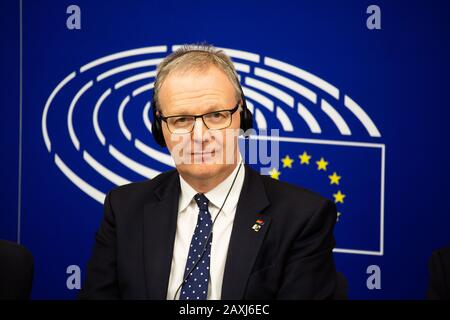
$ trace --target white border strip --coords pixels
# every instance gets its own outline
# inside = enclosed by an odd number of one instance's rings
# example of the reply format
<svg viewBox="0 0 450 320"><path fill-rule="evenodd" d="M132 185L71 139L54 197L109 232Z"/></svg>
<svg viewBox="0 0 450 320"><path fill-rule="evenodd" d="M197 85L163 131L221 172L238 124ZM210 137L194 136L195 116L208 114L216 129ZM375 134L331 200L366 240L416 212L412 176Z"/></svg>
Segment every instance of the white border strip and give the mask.
<svg viewBox="0 0 450 320"><path fill-rule="evenodd" d="M385 212L384 210L385 200L384 196L385 190L385 166L386 148L385 144L371 143L365 143L348 141L328 140L308 139L288 137L266 136L250 136L249 139L271 140L289 142L294 142L310 144L332 145L339 146L345 146L369 148L377 148L381 149L381 169L380 178L381 180L380 193L380 246L379 251L373 251L359 250L336 248L333 250L334 252L358 254L373 255L381 256L384 255L384 216Z"/></svg>
<svg viewBox="0 0 450 320"><path fill-rule="evenodd" d="M290 142L296 142L314 144L334 145L341 146L367 147L370 148L382 148L386 145L375 143L369 143L350 141L330 140L314 139L310 139L290 137L268 136L260 135L255 136L251 136L248 138L252 139L271 140Z"/></svg>
<svg viewBox="0 0 450 320"><path fill-rule="evenodd" d="M22 114L23 106L23 52L23 48L22 44L23 40L22 19L22 0L20 0L19 5L19 25L20 23L19 32L19 47L20 45L19 52L19 143L18 166L18 205L17 228L17 243L20 244L21 242L21 213L22 207L21 203L22 195L22 122L23 112ZM44 139L48 150L50 151L50 141L47 134L46 123L44 123L44 116L46 118L47 111L48 109L46 104L46 109L43 116L42 123L42 130L44 135ZM45 140L46 136L48 140ZM44 124L45 126L45 132L44 129Z"/></svg>
<svg viewBox="0 0 450 320"><path fill-rule="evenodd" d="M377 251L360 250L348 249L335 248L334 250L333 248L333 252L338 253L358 254L363 255L370 255L379 256L383 256L383 252Z"/></svg>

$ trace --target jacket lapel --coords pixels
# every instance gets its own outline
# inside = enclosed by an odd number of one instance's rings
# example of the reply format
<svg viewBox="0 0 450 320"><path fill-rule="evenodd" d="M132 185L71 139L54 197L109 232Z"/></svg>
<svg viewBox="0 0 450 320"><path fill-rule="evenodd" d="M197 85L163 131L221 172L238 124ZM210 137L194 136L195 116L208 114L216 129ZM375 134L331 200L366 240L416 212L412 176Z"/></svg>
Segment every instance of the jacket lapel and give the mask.
<svg viewBox="0 0 450 320"><path fill-rule="evenodd" d="M246 164L246 174L236 211L227 257L224 274L221 298L225 300L232 300L243 299L247 281L251 272L266 233L270 224L270 217L261 213L263 209L269 205L264 186L258 173L254 171ZM258 219L264 222L256 232L253 227Z"/></svg>
<svg viewBox="0 0 450 320"><path fill-rule="evenodd" d="M148 203L144 206L144 243L143 247L144 253L144 264L145 269L147 298L150 299L166 300L168 283L170 274L177 220L178 202L180 190L178 173L175 171L168 179L168 181L157 187L154 191L156 199Z"/></svg>

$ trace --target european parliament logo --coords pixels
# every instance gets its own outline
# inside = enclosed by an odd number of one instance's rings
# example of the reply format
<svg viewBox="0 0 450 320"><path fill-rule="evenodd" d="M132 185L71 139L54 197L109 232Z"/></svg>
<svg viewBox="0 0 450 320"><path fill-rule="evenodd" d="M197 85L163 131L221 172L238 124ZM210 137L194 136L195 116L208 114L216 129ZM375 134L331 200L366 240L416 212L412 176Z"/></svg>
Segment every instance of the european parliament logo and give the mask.
<svg viewBox="0 0 450 320"><path fill-rule="evenodd" d="M385 145L379 142L381 135L377 127L366 112L354 99L323 79L303 69L274 58L236 49L222 48L233 60L247 100L248 107L254 114L256 133L250 140L277 142L280 159L275 163L271 163L266 173L272 177L316 191L335 202L339 211L335 231L337 246L334 252L374 255L384 255L384 205ZM57 167L75 186L97 202L102 203L107 192L115 186L145 179L151 179L160 173L175 168L174 163L170 155L156 144L151 136L150 103L157 66L168 53L179 47L162 45L117 52L94 60L75 70L69 70L66 77L59 82L50 94L43 109L41 126L43 139L46 147ZM271 129L279 129L280 135L275 136L265 134ZM265 163L255 163L253 167L261 169Z"/></svg>

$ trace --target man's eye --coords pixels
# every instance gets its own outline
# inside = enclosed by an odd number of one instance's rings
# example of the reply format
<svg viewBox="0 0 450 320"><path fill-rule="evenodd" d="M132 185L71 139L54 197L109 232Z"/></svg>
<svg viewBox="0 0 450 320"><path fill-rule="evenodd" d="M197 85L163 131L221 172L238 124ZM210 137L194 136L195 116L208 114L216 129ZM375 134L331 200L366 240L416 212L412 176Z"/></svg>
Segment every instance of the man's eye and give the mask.
<svg viewBox="0 0 450 320"><path fill-rule="evenodd" d="M175 123L183 123L188 121L188 118L184 117L180 117L175 119Z"/></svg>
<svg viewBox="0 0 450 320"><path fill-rule="evenodd" d="M223 114L219 112L215 112L217 113L213 113L212 116L214 118L222 118L223 116Z"/></svg>

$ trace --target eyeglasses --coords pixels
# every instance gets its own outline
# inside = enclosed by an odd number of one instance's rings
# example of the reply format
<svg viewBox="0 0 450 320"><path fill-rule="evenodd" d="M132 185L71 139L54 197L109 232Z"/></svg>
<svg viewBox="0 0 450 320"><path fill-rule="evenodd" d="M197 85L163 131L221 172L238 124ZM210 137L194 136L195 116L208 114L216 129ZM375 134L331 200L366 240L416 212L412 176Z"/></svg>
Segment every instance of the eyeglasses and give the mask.
<svg viewBox="0 0 450 320"><path fill-rule="evenodd" d="M168 130L173 134L185 134L190 133L193 131L195 124L197 118L202 118L203 123L208 129L213 130L219 130L224 129L230 126L232 121L232 115L238 110L239 106L239 101L238 104L233 108L229 110L220 110L207 113L200 115L178 115L165 117L161 115L158 116L160 120L166 122Z"/></svg>

